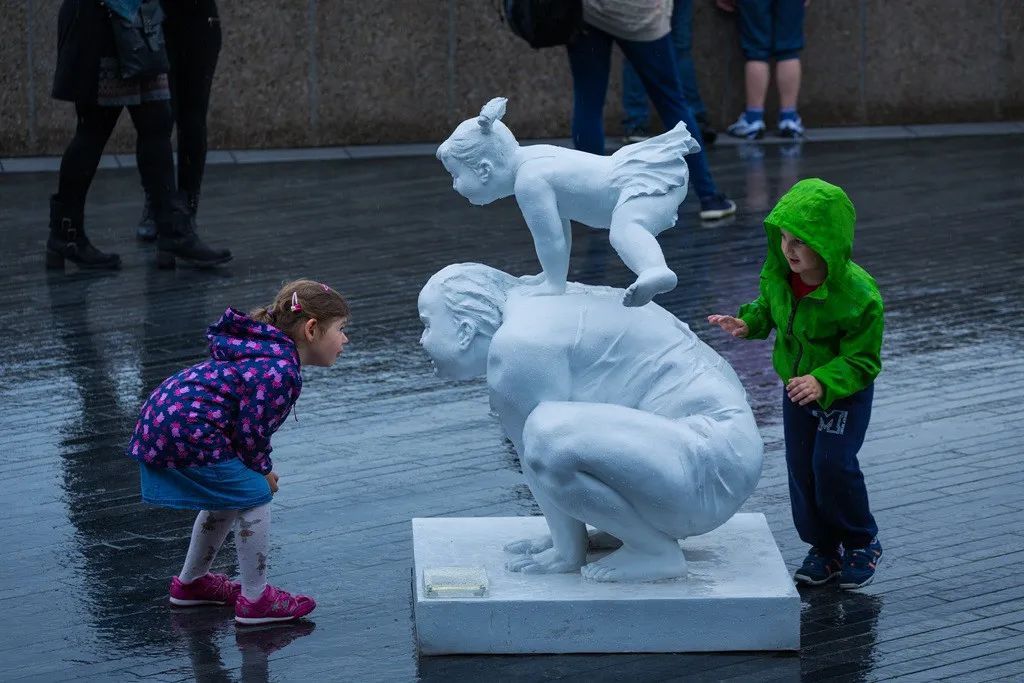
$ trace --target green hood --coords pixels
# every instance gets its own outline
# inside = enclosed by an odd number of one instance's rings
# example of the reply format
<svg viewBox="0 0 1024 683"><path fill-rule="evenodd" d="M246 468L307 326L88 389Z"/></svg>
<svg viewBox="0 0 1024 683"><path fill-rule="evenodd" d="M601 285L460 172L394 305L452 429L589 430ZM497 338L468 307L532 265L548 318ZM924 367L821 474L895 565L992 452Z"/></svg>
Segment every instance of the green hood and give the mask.
<svg viewBox="0 0 1024 683"><path fill-rule="evenodd" d="M748 324L748 339L765 339L773 329L777 329L772 364L784 382L795 376L811 374L823 385L824 394L818 403L827 410L834 401L852 394L870 384L881 369L880 353L883 328L883 305L874 279L851 259L856 215L851 201L841 188L816 178L801 181L783 196L764 221L769 248L761 273L758 299L741 307L738 316ZM802 299L796 299L789 283L790 267L781 250L781 230L785 230L803 241L826 261L828 268L826 279L819 287Z"/></svg>
<svg viewBox="0 0 1024 683"><path fill-rule="evenodd" d="M765 265L766 274L776 275L787 281L790 269L781 249L781 230L785 230L803 241L827 262L828 274L824 284L809 296L821 300L828 296L829 284L842 278L850 261L853 243L856 214L852 203L846 193L839 187L817 178L809 178L796 183L780 200L764 221L769 247Z"/></svg>

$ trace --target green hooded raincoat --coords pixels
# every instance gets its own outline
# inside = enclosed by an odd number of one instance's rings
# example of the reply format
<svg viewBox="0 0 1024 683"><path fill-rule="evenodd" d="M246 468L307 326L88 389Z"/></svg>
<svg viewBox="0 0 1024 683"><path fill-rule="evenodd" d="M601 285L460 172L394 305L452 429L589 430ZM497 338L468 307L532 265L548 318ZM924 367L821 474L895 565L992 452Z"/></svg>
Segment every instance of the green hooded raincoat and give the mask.
<svg viewBox="0 0 1024 683"><path fill-rule="evenodd" d="M772 359L774 368L785 383L793 377L811 374L822 384L824 394L818 402L826 410L836 401L866 388L881 370L880 352L883 333L883 303L874 279L851 259L856 215L853 205L842 189L819 179L803 179L781 198L764 222L769 248L761 273L758 299L741 307L738 315L749 327L748 339L765 339L773 328L777 329ZM781 248L781 230L786 230L805 243L826 260L828 268L827 278L816 290L799 300L794 296L789 281L790 268Z"/></svg>

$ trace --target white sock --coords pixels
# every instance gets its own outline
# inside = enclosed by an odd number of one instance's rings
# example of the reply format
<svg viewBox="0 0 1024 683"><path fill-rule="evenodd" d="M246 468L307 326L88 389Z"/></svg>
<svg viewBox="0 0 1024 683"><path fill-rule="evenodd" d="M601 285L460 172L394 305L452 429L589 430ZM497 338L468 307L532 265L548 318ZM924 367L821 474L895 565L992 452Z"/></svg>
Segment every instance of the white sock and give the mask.
<svg viewBox="0 0 1024 683"><path fill-rule="evenodd" d="M242 589L242 594L246 599L254 601L260 597L266 586L266 567L269 548L269 535L271 516L270 502L258 507L241 511L238 517L238 526L235 536L235 543L238 556Z"/></svg>
<svg viewBox="0 0 1024 683"><path fill-rule="evenodd" d="M204 510L198 514L193 527L191 539L187 555L179 579L184 583L189 583L207 574L217 554L239 514L238 511L217 511L213 512Z"/></svg>

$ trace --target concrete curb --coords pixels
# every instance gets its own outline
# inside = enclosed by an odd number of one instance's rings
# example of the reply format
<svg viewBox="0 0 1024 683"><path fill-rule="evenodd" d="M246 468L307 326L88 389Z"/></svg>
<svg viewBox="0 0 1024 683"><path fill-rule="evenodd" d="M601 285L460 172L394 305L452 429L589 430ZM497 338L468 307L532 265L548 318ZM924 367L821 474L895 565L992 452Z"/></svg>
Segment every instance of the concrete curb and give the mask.
<svg viewBox="0 0 1024 683"><path fill-rule="evenodd" d="M210 150L207 159L207 165L248 164L433 156L438 143L413 143L394 145L370 145L284 149ZM897 126L844 127L809 129L803 143L821 142L973 136L1024 135L1024 121L909 125ZM59 172L61 156L43 156L39 157L0 157L0 173ZM99 169L135 168L135 156L128 154L106 154L101 159ZM522 140L524 144L545 143L568 147L572 145L569 138ZM715 145L724 147L746 144L745 140L735 139L721 133ZM756 144L782 144L795 142L793 140L768 136ZM614 148L619 142L609 135L609 147Z"/></svg>

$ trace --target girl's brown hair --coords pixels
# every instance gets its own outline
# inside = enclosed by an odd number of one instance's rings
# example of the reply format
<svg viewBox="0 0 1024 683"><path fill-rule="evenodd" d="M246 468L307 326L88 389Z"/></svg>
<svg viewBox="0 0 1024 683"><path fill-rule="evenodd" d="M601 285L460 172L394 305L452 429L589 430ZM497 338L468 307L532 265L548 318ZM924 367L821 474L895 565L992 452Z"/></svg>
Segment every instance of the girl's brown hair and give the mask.
<svg viewBox="0 0 1024 683"><path fill-rule="evenodd" d="M298 279L284 285L270 305L253 310L249 315L253 320L270 324L291 335L296 325L315 318L323 325L333 320L343 319L347 320L350 316L350 307L342 295L327 285L308 279Z"/></svg>

